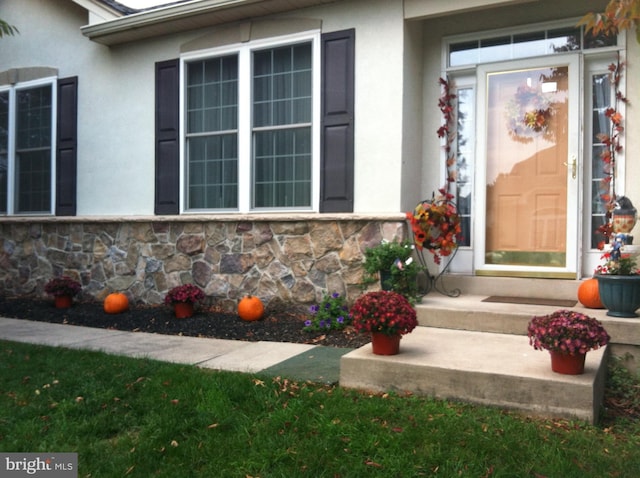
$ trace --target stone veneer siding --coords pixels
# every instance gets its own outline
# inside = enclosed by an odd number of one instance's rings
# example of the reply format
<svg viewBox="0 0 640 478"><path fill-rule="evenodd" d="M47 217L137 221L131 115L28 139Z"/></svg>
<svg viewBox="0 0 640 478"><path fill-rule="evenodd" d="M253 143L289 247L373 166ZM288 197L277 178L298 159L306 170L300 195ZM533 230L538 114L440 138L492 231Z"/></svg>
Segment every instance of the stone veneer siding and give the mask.
<svg viewBox="0 0 640 478"><path fill-rule="evenodd" d="M255 215L238 220L230 216L193 216L138 218L5 218L0 224L0 293L9 296L30 296L45 297L44 285L52 276L69 275L83 284L81 299L102 301L110 291L125 292L133 303L161 304L168 290L177 285L192 282L204 289L209 305L218 305L233 311L239 299L248 294L257 295L267 304L278 302L303 305L319 302L325 292L338 292L352 302L362 291L364 250L384 240L405 239L407 231L403 215L384 217L351 215L259 216Z"/></svg>

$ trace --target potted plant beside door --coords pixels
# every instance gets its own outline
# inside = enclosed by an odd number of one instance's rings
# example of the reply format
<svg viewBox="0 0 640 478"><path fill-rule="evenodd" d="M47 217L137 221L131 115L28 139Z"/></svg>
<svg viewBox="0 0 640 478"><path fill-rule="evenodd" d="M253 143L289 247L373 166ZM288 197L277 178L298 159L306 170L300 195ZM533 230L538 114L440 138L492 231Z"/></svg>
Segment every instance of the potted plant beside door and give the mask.
<svg viewBox="0 0 640 478"><path fill-rule="evenodd" d="M379 281L382 290L391 290L401 294L412 303L416 303L418 296L418 289L417 278L420 268L413 258L414 246L408 241L388 241L383 239L379 244L365 250L365 261L363 266L365 271L364 282L365 286Z"/></svg>
<svg viewBox="0 0 640 478"><path fill-rule="evenodd" d="M549 315L533 317L528 324L528 335L530 343L536 350L546 350L550 352L552 370L557 373L576 375L583 373L586 354L589 350L594 350L606 345L609 341L610 337L600 322L595 318L570 310L558 310Z"/></svg>
<svg viewBox="0 0 640 478"><path fill-rule="evenodd" d="M619 234L615 238L611 249L603 254L604 263L596 268L594 277L598 280L598 289L602 303L608 310L606 315L623 318L633 318L638 317L636 311L640 306L640 271L637 266L636 257L624 251L623 234Z"/></svg>

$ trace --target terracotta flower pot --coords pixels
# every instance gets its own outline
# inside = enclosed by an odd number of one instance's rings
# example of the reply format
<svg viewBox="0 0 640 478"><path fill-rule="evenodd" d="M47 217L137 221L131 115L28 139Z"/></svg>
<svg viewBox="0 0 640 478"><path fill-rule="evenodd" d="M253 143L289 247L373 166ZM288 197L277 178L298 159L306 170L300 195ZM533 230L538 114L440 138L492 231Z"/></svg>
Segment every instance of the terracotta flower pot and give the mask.
<svg viewBox="0 0 640 478"><path fill-rule="evenodd" d="M56 309L57 308L68 308L72 306L72 297L68 295L63 295L59 296L55 296L54 300Z"/></svg>
<svg viewBox="0 0 640 478"><path fill-rule="evenodd" d="M551 358L551 367L554 372L563 374L574 375L579 375L584 373L584 369L586 354L580 354L572 355L554 351L549 351Z"/></svg>
<svg viewBox="0 0 640 478"><path fill-rule="evenodd" d="M188 318L192 316L194 312L194 304L191 302L175 302L174 305L174 311L175 317L180 319L184 318Z"/></svg>
<svg viewBox="0 0 640 478"><path fill-rule="evenodd" d="M399 353L400 340L402 336L399 334L393 335L389 335L381 333L372 332L371 335L373 353L377 355L395 355Z"/></svg>

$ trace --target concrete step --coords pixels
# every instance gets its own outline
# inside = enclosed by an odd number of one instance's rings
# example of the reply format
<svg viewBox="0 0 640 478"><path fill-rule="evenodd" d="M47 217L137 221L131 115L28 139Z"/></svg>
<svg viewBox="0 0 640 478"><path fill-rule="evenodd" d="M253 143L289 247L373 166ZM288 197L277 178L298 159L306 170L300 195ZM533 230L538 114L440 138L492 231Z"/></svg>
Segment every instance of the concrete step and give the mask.
<svg viewBox="0 0 640 478"><path fill-rule="evenodd" d="M528 323L532 317L549 314L556 310L568 308L598 319L603 325L611 337L612 352L616 355L622 356L628 353L638 355L640 344L640 318L618 318L606 316L606 309L589 309L581 306L579 302L574 307L482 302L488 296L463 294L454 298L431 292L416 306L420 326L520 335L526 335ZM500 295L511 295L505 292Z"/></svg>
<svg viewBox="0 0 640 478"><path fill-rule="evenodd" d="M402 338L400 354L393 356L373 355L370 344L342 356L340 367L340 385L344 387L381 392L392 390L502 407L537 415L582 419L589 422L596 422L604 391L606 347L588 353L584 374L576 376L558 374L551 371L549 353L534 350L529 344L526 336L473 331L455 330L421 326Z"/></svg>
<svg viewBox="0 0 640 478"><path fill-rule="evenodd" d="M437 284L439 288L451 291L457 289L464 295L507 295L525 297L543 297L553 299L576 299L578 288L582 282L581 280L533 278L503 277L479 276L456 274L445 274Z"/></svg>

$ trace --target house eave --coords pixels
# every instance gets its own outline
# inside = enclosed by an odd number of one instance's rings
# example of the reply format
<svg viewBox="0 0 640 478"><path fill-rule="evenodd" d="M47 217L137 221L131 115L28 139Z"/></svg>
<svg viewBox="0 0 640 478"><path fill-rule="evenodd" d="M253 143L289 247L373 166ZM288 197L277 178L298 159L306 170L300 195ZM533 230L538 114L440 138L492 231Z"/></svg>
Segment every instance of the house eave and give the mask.
<svg viewBox="0 0 640 478"><path fill-rule="evenodd" d="M457 0L453 2L450 0L432 0L428 1L420 0L404 0L404 16L405 20L421 20L455 14L487 9L489 8L509 6L517 4L535 2L539 0Z"/></svg>
<svg viewBox="0 0 640 478"><path fill-rule="evenodd" d="M175 33L186 31L268 15L286 12L328 3L332 3L341 0L196 0L191 2L187 2L129 15L97 24L88 25L81 28L82 33L92 41L110 46Z"/></svg>

